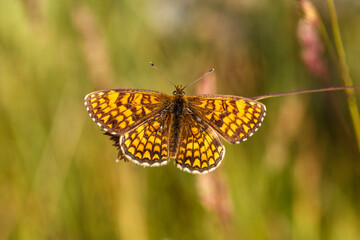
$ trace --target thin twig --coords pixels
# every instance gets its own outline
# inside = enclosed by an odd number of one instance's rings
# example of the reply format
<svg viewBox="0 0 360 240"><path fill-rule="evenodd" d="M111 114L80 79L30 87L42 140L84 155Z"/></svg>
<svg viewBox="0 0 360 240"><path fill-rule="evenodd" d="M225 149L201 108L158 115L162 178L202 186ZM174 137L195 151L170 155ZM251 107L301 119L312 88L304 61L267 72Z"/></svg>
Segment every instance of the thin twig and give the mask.
<svg viewBox="0 0 360 240"><path fill-rule="evenodd" d="M251 97L250 98L250 99L259 100L275 97L285 96L292 95L308 93L323 92L334 91L360 88L360 86L343 86L341 87L331 87L318 89L306 90L302 90L289 92L273 94L268 94L259 96Z"/></svg>

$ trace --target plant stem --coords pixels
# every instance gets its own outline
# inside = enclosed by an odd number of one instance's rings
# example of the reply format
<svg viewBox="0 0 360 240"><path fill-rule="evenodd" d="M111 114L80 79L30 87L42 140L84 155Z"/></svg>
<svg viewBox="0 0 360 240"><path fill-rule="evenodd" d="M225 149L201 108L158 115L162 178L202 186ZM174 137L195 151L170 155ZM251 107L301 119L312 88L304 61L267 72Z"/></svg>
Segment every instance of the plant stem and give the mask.
<svg viewBox="0 0 360 240"><path fill-rule="evenodd" d="M346 61L346 57L344 49L340 31L335 6L333 0L327 0L328 5L331 19L332 26L334 37L335 44L339 59L340 69L341 73L341 77L344 82L345 86L352 86L353 82L350 76L350 73L348 65ZM346 89L347 100L350 113L353 123L359 151L360 151L360 118L359 109L356 100L355 93L354 89Z"/></svg>

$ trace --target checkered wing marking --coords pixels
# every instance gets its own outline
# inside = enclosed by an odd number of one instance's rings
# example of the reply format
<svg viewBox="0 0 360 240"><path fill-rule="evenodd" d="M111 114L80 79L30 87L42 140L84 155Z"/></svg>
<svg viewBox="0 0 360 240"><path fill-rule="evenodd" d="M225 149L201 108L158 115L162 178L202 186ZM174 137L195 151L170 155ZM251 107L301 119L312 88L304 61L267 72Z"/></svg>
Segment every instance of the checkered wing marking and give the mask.
<svg viewBox="0 0 360 240"><path fill-rule="evenodd" d="M189 107L195 114L206 122L230 143L238 143L244 141L254 133L261 125L266 113L266 108L264 104L250 99L235 96L217 95L198 95L200 96L187 97Z"/></svg>
<svg viewBox="0 0 360 240"><path fill-rule="evenodd" d="M148 119L163 109L169 102L171 97L165 94L153 91L145 90L117 89L111 89L109 90L104 90L91 93L85 97L84 101L90 116L103 130L113 135L119 136Z"/></svg>
<svg viewBox="0 0 360 240"><path fill-rule="evenodd" d="M150 119L144 123L131 130L120 137L120 147L122 152L126 158L132 161L137 164L144 166L158 166L163 165L167 163L169 159L169 130L170 112L162 112L157 114Z"/></svg>
<svg viewBox="0 0 360 240"><path fill-rule="evenodd" d="M217 134L211 128L211 127L200 119L193 115L186 115L184 118L184 124L179 145L177 154L175 159L177 167L185 171L192 173L206 173L213 170L218 167L225 154L225 149Z"/></svg>

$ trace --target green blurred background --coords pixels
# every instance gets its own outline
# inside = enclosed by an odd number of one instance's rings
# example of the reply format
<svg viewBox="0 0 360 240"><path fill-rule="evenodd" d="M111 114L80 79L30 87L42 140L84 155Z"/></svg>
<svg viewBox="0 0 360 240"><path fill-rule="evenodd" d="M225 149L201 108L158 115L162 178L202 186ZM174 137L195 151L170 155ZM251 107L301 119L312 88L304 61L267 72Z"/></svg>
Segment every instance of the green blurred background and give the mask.
<svg viewBox="0 0 360 240"><path fill-rule="evenodd" d="M194 176L178 170L173 164L158 168L143 168L131 163L115 162L117 151L89 117L83 104L83 98L88 92L108 88L130 88L151 89L171 94L175 88L148 65L152 60L167 77L177 84L186 84L213 67L217 70L213 74L187 89L187 95L195 94L199 88L219 93L250 97L264 94L343 85L331 47L326 46L303 13L298 1L244 0L177 1L155 0L77 0L50 1L46 0L1 0L0 8L0 239L277 239L360 239L360 156L344 92L320 93L268 99L261 101L267 105L268 113L262 126L252 138L238 145L226 144L226 156L221 166L213 173L203 176ZM335 1L342 36L351 74L355 85L360 85L360 4L358 0ZM330 18L326 0L314 3L333 44Z"/></svg>

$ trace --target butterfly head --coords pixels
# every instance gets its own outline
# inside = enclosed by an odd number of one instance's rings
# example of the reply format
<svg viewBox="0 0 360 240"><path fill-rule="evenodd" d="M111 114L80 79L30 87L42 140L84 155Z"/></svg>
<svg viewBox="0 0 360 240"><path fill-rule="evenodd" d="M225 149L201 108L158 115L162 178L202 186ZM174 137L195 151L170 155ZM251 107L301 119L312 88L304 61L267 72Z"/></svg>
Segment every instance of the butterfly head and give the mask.
<svg viewBox="0 0 360 240"><path fill-rule="evenodd" d="M178 85L177 84L176 89L173 93L173 95L181 95L181 96L185 95L185 92L183 90L185 89L181 86L183 85Z"/></svg>

